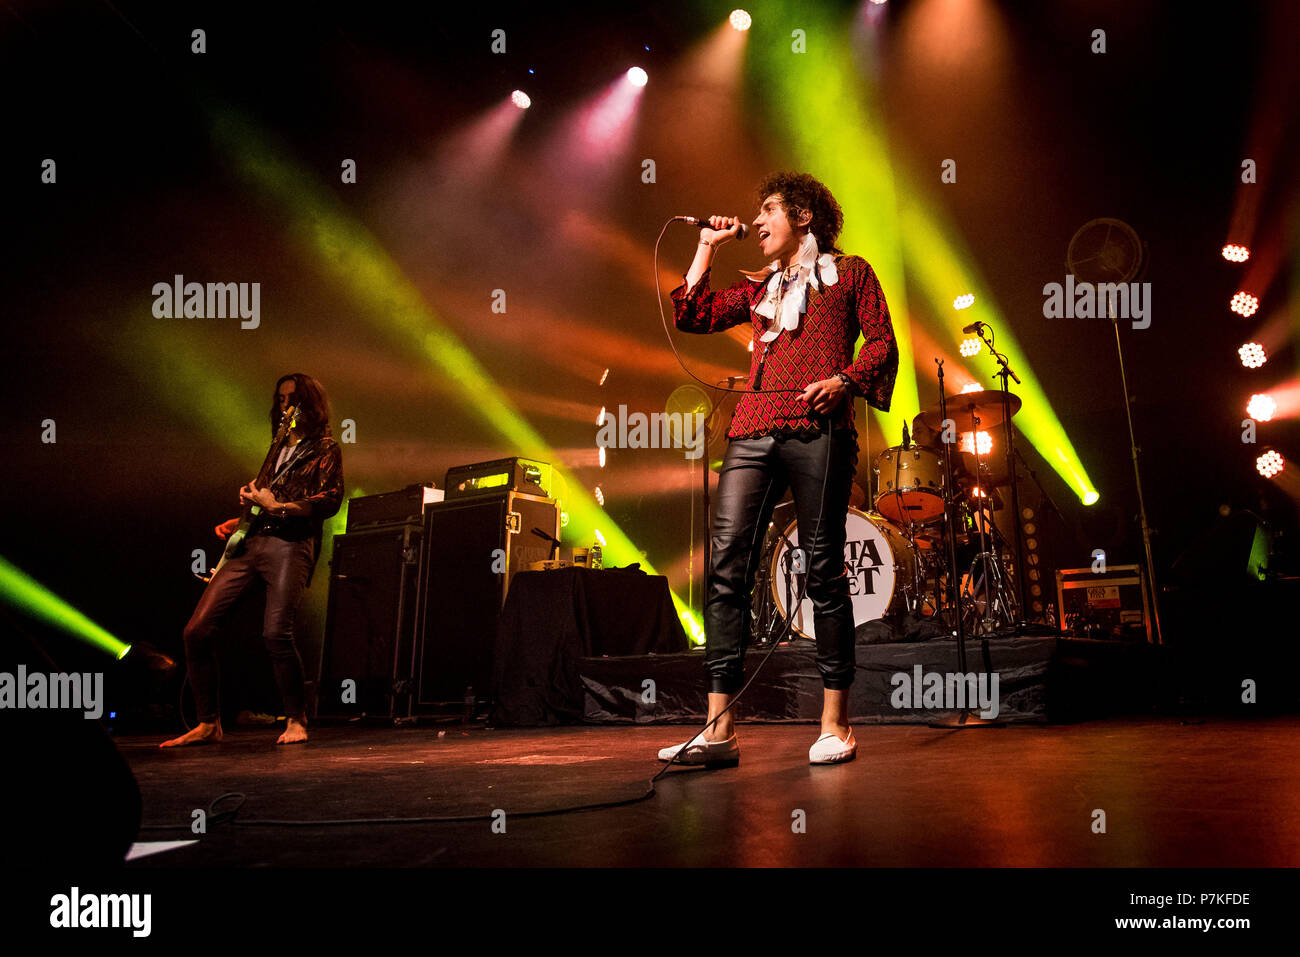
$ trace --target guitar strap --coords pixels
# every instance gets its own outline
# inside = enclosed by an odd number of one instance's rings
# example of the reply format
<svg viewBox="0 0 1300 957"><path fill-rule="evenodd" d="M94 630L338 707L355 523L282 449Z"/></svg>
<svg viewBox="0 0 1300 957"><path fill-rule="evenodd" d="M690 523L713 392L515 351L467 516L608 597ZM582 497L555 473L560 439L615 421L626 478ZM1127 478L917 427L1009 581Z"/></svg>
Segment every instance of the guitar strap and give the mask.
<svg viewBox="0 0 1300 957"><path fill-rule="evenodd" d="M290 456L285 461L283 465L275 473L268 484L272 485L294 465L304 454L309 446L315 445L313 440L302 440L298 445Z"/></svg>

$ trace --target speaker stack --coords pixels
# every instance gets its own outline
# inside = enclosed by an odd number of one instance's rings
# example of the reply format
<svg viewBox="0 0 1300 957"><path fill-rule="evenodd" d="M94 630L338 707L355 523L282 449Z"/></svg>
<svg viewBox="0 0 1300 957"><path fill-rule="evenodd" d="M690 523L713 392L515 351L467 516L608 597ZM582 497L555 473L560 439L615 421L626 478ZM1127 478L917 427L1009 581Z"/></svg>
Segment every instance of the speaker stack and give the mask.
<svg viewBox="0 0 1300 957"><path fill-rule="evenodd" d="M536 528L558 539L560 526L558 503L547 497L542 482L549 484L550 466L522 459L507 459L450 469L444 493L430 484L350 501L347 534L335 537L316 714L335 717L369 716L401 720L420 714L472 712L491 696L492 654L500 614L512 577L531 562L551 558L551 542L532 531Z"/></svg>

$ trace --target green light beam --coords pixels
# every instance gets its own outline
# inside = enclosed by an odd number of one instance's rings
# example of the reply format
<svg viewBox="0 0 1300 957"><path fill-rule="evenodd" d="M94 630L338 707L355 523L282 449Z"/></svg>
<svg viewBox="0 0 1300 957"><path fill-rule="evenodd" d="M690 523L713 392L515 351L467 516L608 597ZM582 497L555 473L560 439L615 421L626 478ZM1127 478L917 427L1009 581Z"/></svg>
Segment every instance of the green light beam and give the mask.
<svg viewBox="0 0 1300 957"><path fill-rule="evenodd" d="M124 656L130 647L6 560L0 556L0 599L35 619L58 629L99 648L119 659Z"/></svg>

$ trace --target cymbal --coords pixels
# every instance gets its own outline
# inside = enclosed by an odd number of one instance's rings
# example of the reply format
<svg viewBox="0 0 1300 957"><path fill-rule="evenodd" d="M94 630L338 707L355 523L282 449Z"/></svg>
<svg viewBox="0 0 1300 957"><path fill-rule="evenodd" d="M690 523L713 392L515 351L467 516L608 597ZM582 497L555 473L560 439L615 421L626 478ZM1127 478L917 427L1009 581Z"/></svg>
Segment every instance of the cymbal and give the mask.
<svg viewBox="0 0 1300 957"><path fill-rule="evenodd" d="M978 431L986 431L1003 424L1003 401L1004 393L1000 390L984 390L979 392L965 393L953 396L947 400L948 418L952 419L958 432L976 431L974 417L979 416ZM935 431L942 431L944 421L937 403L916 416L916 421ZM1017 395L1008 393L1012 417L1018 412L1022 404L1021 400Z"/></svg>

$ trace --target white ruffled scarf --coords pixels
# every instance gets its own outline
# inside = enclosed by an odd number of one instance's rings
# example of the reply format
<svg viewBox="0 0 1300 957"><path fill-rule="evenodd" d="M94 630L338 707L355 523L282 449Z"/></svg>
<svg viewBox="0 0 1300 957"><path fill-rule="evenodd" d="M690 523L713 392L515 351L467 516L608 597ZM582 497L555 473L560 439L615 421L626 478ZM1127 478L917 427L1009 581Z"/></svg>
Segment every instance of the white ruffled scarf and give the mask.
<svg viewBox="0 0 1300 957"><path fill-rule="evenodd" d="M760 341L769 342L778 337L783 329L793 331L798 328L801 316L807 312L808 286L820 290L822 285L833 286L839 280L832 253L820 254L815 236L810 230L804 237L790 267L782 271L779 260L774 260L765 269L753 272L741 270L752 282L768 281L764 300L755 308L755 312L767 320L767 329L760 337ZM776 316L778 297L780 301L780 317ZM786 288L782 292L783 276Z"/></svg>

